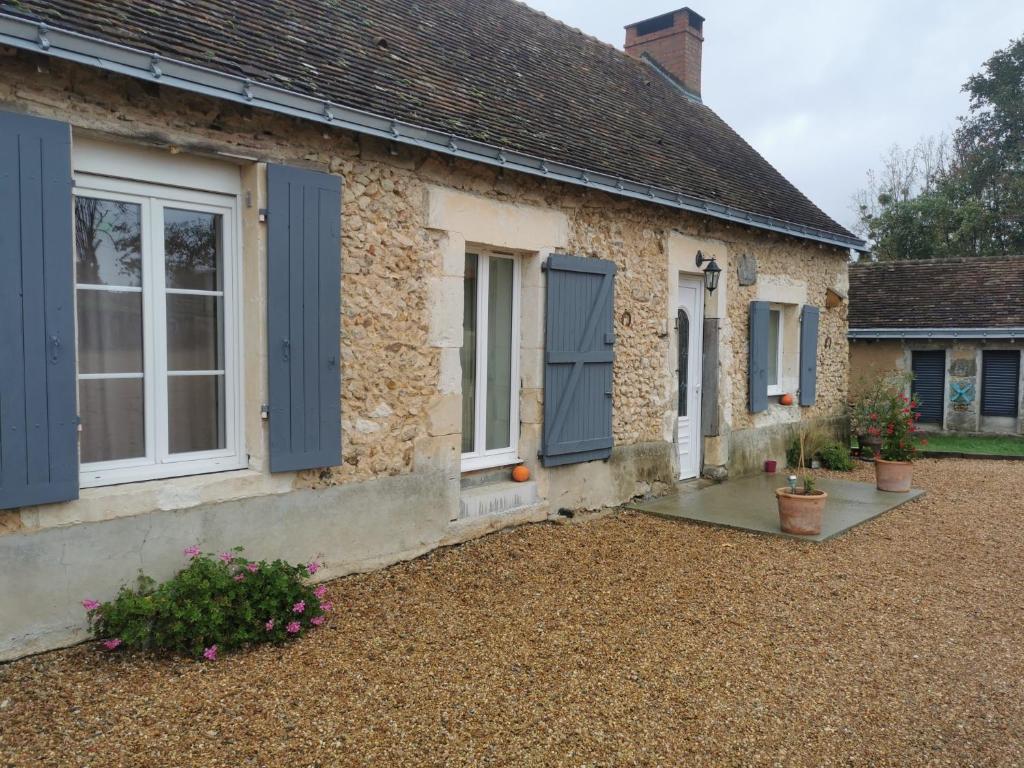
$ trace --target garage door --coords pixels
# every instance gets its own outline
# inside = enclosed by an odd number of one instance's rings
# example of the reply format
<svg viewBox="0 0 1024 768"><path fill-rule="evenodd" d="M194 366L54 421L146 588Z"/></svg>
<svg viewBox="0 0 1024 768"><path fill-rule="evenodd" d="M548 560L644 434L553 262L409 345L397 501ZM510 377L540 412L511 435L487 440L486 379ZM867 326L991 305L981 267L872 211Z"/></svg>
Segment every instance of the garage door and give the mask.
<svg viewBox="0 0 1024 768"><path fill-rule="evenodd" d="M1020 366L1020 351L1010 351L984 351L982 370L982 393L981 412L982 416L1013 417L1018 416Z"/></svg>
<svg viewBox="0 0 1024 768"><path fill-rule="evenodd" d="M912 393L919 404L920 422L932 424L942 425L945 383L945 350L912 351L912 369L914 378L911 389Z"/></svg>

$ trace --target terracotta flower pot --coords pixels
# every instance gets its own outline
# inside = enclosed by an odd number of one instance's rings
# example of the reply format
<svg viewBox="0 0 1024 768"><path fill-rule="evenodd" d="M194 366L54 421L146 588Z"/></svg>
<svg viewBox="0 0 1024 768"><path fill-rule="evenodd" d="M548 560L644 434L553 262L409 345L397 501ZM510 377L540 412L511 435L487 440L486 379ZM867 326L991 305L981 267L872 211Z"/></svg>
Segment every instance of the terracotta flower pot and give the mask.
<svg viewBox="0 0 1024 768"><path fill-rule="evenodd" d="M817 491L812 494L806 495L802 493L791 493L788 488L778 488L776 491L781 529L787 533L799 535L817 535L821 533L822 518L828 494L822 491Z"/></svg>
<svg viewBox="0 0 1024 768"><path fill-rule="evenodd" d="M861 449L861 455L865 458L872 458L879 453L883 442L881 436L875 436L864 434L858 436L858 442Z"/></svg>
<svg viewBox="0 0 1024 768"><path fill-rule="evenodd" d="M913 466L912 462L906 461L887 461L880 458L875 458L876 484L878 490L892 492L907 492L911 490Z"/></svg>

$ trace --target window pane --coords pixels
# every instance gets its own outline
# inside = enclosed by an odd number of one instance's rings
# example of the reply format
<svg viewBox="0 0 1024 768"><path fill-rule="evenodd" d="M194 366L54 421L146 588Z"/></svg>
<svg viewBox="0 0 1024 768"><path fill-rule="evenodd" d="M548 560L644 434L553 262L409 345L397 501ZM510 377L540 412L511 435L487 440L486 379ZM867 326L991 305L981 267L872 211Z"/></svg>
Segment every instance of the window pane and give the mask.
<svg viewBox="0 0 1024 768"><path fill-rule="evenodd" d="M679 309L677 313L678 343L678 415L684 418L687 414L688 396L688 372L690 332L689 327L689 318L684 309Z"/></svg>
<svg viewBox="0 0 1024 768"><path fill-rule="evenodd" d="M221 216L216 214L164 208L164 235L166 282L168 288L200 290L222 290L221 277Z"/></svg>
<svg viewBox="0 0 1024 768"><path fill-rule="evenodd" d="M222 325L220 306L222 301L220 297L184 294L166 294L168 371L206 370L221 370L223 357L221 349Z"/></svg>
<svg viewBox="0 0 1024 768"><path fill-rule="evenodd" d="M777 386L779 383L779 372L778 368L780 335L781 313L779 310L770 310L769 315L768 342L768 386Z"/></svg>
<svg viewBox="0 0 1024 768"><path fill-rule="evenodd" d="M477 377L476 372L477 288L478 256L474 254L467 254L465 264L464 293L464 328L463 343L460 353L462 373L462 395L463 399L462 422L462 442L461 451L466 454L474 450L476 388Z"/></svg>
<svg viewBox="0 0 1024 768"><path fill-rule="evenodd" d="M173 454L225 448L223 376L168 376L168 410L169 452Z"/></svg>
<svg viewBox="0 0 1024 768"><path fill-rule="evenodd" d="M137 204L111 201L78 196L75 200L76 277L78 283L141 287L142 271L141 246L141 207Z"/></svg>
<svg viewBox="0 0 1024 768"><path fill-rule="evenodd" d="M143 347L142 292L114 292L103 290L77 290L78 353L79 371L83 373L141 373L143 369Z"/></svg>
<svg viewBox="0 0 1024 768"><path fill-rule="evenodd" d="M511 258L491 258L489 264L487 349L486 436L486 450L510 447L512 337L513 265Z"/></svg>
<svg viewBox="0 0 1024 768"><path fill-rule="evenodd" d="M143 378L131 379L79 380L79 406L82 423L81 442L81 463L88 463L141 457L145 456L145 434Z"/></svg>

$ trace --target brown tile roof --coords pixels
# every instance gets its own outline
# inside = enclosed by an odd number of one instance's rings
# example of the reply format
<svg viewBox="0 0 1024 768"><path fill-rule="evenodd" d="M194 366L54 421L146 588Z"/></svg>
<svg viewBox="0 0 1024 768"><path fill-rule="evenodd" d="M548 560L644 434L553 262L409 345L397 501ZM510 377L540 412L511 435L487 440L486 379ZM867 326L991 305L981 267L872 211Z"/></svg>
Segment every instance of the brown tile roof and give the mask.
<svg viewBox="0 0 1024 768"><path fill-rule="evenodd" d="M854 237L807 199L708 107L686 98L646 64L513 0L263 0L257 3L216 0L23 0L0 7L0 11L42 20L52 27L87 35L422 126L687 195L846 238Z"/></svg>
<svg viewBox="0 0 1024 768"><path fill-rule="evenodd" d="M988 328L1024 327L1024 255L986 258L922 260L850 264L849 272L849 326L851 331L859 329Z"/></svg>

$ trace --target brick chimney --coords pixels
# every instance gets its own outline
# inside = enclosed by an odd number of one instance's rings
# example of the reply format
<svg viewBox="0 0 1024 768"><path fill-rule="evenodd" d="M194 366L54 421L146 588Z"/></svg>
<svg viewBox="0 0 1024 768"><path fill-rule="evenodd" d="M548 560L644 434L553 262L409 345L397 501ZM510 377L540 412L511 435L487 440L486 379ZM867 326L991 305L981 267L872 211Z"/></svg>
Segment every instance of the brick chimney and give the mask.
<svg viewBox="0 0 1024 768"><path fill-rule="evenodd" d="M660 67L675 78L683 88L699 98L701 93L701 66L703 37L702 30L704 18L689 8L684 8L626 26L625 53L640 59L644 53L653 58Z"/></svg>

